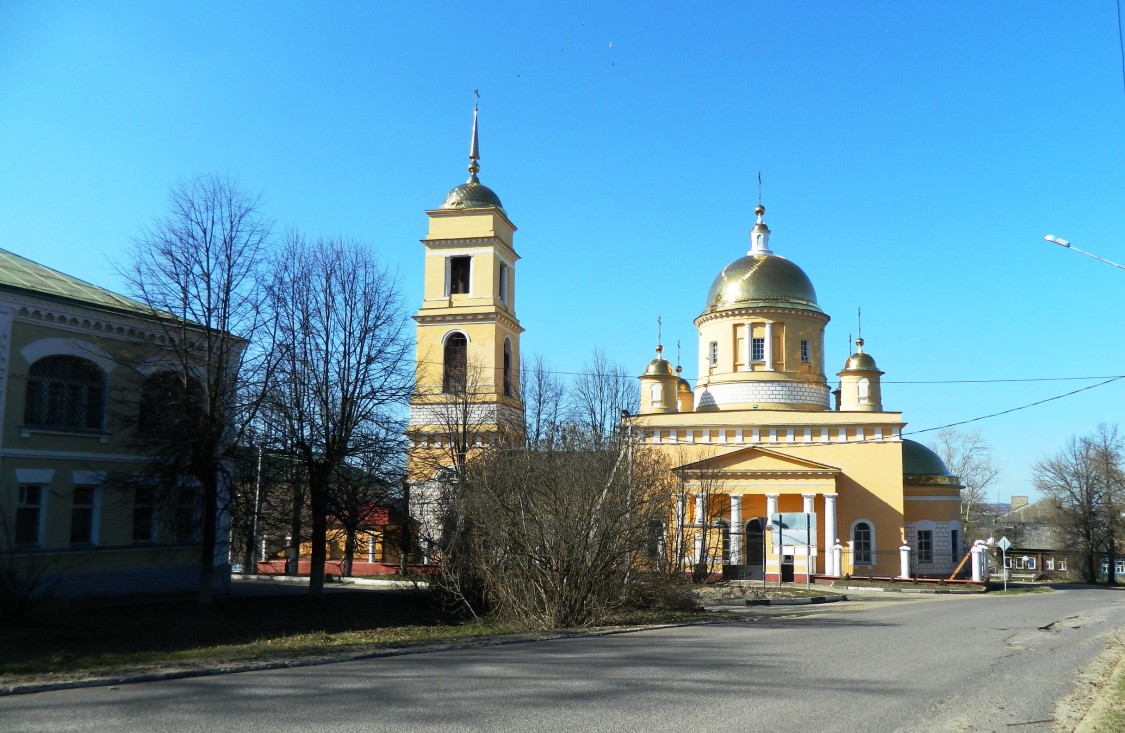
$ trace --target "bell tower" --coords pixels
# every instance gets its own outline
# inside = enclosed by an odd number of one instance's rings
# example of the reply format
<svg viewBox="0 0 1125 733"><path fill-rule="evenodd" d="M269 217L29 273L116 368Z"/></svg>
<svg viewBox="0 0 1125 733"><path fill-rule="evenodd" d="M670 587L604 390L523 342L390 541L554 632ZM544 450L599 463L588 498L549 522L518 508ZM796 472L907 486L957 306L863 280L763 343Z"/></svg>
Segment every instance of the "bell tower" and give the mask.
<svg viewBox="0 0 1125 733"><path fill-rule="evenodd" d="M408 470L414 480L426 480L443 461L442 454L448 454L450 466L475 448L493 444L501 433L523 433L523 405L519 392L519 341L522 330L515 311L517 254L513 246L514 227L495 192L479 182L478 106L474 106L468 180L450 191L440 208L428 211L429 227L424 246L424 300L416 315L416 384L410 407L411 465Z"/></svg>

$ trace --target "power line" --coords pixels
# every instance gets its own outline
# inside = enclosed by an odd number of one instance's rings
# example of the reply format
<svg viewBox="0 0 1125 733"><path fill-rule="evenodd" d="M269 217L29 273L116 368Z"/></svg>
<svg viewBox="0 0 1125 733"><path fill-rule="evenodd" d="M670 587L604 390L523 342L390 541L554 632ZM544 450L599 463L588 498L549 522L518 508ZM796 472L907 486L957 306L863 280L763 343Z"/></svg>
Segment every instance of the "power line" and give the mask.
<svg viewBox="0 0 1125 733"><path fill-rule="evenodd" d="M1024 405L994 413L935 427L904 432L903 435L914 435L967 424L1019 411L1060 399L1082 392L1097 388L1124 378L1125 376L1116 376L1096 384L1087 386L1064 394L1054 396Z"/></svg>

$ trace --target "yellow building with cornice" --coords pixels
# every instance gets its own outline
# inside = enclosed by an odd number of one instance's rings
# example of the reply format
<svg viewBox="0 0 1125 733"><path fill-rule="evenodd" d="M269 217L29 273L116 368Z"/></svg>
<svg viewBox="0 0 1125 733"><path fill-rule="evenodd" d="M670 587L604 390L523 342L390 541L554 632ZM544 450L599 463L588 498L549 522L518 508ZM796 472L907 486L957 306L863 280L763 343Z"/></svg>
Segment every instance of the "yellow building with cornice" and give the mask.
<svg viewBox="0 0 1125 733"><path fill-rule="evenodd" d="M639 414L625 419L634 440L667 455L682 486L662 530L673 562L737 578L801 580L811 575L948 576L963 557L959 483L937 455L921 444L902 438L903 414L883 409L879 369L859 338L856 351L838 372L839 390L830 390L824 354L824 329L830 318L819 306L813 284L799 266L770 250L770 233L759 205L749 251L723 269L711 285L702 313L695 319L699 340L698 380L693 389L662 356L660 347L642 376ZM770 520L777 514L812 515L811 529L789 532L784 543Z"/></svg>
<svg viewBox="0 0 1125 733"><path fill-rule="evenodd" d="M423 544L432 545L439 535L440 482L431 481L435 473L464 461L478 448L494 444L503 434L522 435L524 416L519 390L520 336L523 330L516 315L516 267L519 257L514 247L515 225L510 221L497 194L479 181L478 111L474 109L468 180L450 190L439 209L426 211L430 226L422 244L424 248L424 299L416 315L416 386L410 402L408 480L414 487L412 502L421 525Z"/></svg>

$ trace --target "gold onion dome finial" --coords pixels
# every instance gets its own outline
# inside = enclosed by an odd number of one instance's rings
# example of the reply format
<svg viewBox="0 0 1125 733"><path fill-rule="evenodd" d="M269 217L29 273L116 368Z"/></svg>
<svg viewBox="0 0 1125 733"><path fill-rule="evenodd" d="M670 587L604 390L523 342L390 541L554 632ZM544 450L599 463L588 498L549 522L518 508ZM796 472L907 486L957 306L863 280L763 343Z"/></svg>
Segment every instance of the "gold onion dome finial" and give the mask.
<svg viewBox="0 0 1125 733"><path fill-rule="evenodd" d="M861 336L854 341L858 352L849 357L845 365L845 370L854 370L875 371L879 370L873 357L863 351L864 340Z"/></svg>
<svg viewBox="0 0 1125 733"><path fill-rule="evenodd" d="M479 106L479 90L474 90L475 98L468 170L470 174L468 181L456 187L449 192L440 208L446 210L494 208L507 215L500 200L494 191L480 183L477 174L480 170L479 161L479 143L478 128Z"/></svg>
<svg viewBox="0 0 1125 733"><path fill-rule="evenodd" d="M645 371L645 375L669 375L673 374L671 366L662 356L663 346L658 344L656 348L656 358L650 361Z"/></svg>

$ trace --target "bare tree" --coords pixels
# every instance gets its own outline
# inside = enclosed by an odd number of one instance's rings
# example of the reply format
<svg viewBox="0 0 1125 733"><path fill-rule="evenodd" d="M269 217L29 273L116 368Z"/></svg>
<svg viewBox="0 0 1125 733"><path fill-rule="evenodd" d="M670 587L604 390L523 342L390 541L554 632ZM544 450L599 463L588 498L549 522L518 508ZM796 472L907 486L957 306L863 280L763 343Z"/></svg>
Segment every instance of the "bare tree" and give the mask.
<svg viewBox="0 0 1125 733"><path fill-rule="evenodd" d="M401 461L404 445L402 426L397 423L369 426L361 440L367 449L354 463L340 467L336 470L329 493L328 511L344 531L342 575L349 578L353 573L353 561L358 549L358 538L361 532L382 529L385 543L387 539L386 532L389 525L391 504L398 498L398 479L404 473Z"/></svg>
<svg viewBox="0 0 1125 733"><path fill-rule="evenodd" d="M1116 582L1115 564L1120 514L1125 505L1125 489L1122 477L1122 442L1116 427L1102 424L1091 435L1071 438L1055 455L1037 462L1033 469L1036 488L1057 505L1060 528L1068 538L1070 544L1082 558L1082 572L1088 583L1096 580L1099 566L1097 559L1100 551L1108 554L1110 583Z"/></svg>
<svg viewBox="0 0 1125 733"><path fill-rule="evenodd" d="M945 428L938 432L934 441L929 447L939 455L951 471L958 476L961 483L961 519L966 537L976 537L987 521L982 511L987 504L987 491L999 475L999 470L993 459L991 448L984 440L979 430L961 431L954 428Z"/></svg>
<svg viewBox="0 0 1125 733"><path fill-rule="evenodd" d="M173 429L164 431L162 440L149 441L156 455L156 472L175 484L190 476L199 486L202 502L199 601L206 604L212 601L217 550L217 519L229 480L228 458L256 408L255 390L242 388L260 364L259 353L248 347L262 327L259 271L271 239L271 224L259 212L259 198L245 193L236 182L213 175L180 182L170 194L170 212L136 238L129 262L122 272L134 297L152 308L152 318L163 328L162 361L171 377L165 385L161 415L173 418Z"/></svg>
<svg viewBox="0 0 1125 733"><path fill-rule="evenodd" d="M726 497L720 472L704 464L711 455L705 455L689 463L682 452L679 461L681 468L676 471L675 516L672 564L676 568L690 567L692 581L696 583L704 582L723 570L722 565L728 562L732 532L738 532L739 528L731 527L723 511Z"/></svg>
<svg viewBox="0 0 1125 733"><path fill-rule="evenodd" d="M525 442L529 449L550 448L559 437L564 425L564 401L566 393L565 387L540 354L529 360L525 359L520 369L521 389L525 412Z"/></svg>
<svg viewBox="0 0 1125 733"><path fill-rule="evenodd" d="M402 430L397 411L408 401L412 385L407 320L394 277L380 265L370 250L360 244L339 240L321 240L310 246L298 233L292 233L275 266L276 275L270 288L270 306L278 327L274 348L278 356L277 376L270 392L271 412L281 423L277 426L305 472L311 511L311 546L310 592L317 595L323 591L327 528L333 475L384 447L374 438Z"/></svg>
<svg viewBox="0 0 1125 733"><path fill-rule="evenodd" d="M465 519L460 550L447 559L461 570L442 577L463 583L455 592L476 613L488 612L532 626L549 627L584 625L598 621L627 604L646 567L647 546L651 540L650 518L666 514L668 470L658 455L642 450L630 451L623 440L609 447L591 448L599 439L572 435L572 443L584 446L560 445L533 450L521 446L494 450L470 461L455 509Z"/></svg>
<svg viewBox="0 0 1125 733"><path fill-rule="evenodd" d="M623 411L635 413L639 404L639 388L636 378L628 373L622 366L610 360L600 348L595 348L591 358L583 364L582 373L574 380L568 395L570 418L597 442L607 443L618 425Z"/></svg>

